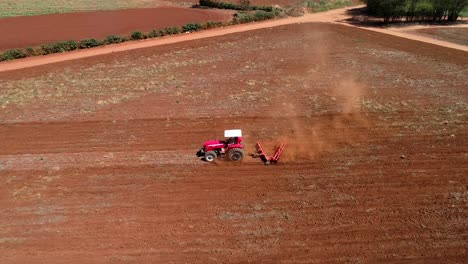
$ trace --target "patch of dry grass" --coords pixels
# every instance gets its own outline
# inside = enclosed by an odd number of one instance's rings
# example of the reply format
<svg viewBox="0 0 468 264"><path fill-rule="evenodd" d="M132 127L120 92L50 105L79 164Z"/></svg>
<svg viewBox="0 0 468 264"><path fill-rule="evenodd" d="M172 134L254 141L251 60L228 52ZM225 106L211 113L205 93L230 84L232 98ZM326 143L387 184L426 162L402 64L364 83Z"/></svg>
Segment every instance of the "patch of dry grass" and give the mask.
<svg viewBox="0 0 468 264"><path fill-rule="evenodd" d="M163 1L145 0L101 0L97 1L93 0L76 0L72 1L58 0L2 0L0 3L0 18L5 17L25 16L49 14L64 13L80 11L112 10L119 9L153 7L161 4Z"/></svg>

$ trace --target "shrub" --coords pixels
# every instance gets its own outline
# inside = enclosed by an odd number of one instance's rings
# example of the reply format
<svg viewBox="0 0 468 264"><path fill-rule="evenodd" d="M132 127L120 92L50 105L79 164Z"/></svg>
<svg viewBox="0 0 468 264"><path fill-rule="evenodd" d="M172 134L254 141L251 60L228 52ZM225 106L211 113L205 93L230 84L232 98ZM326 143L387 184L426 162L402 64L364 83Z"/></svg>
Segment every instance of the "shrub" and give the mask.
<svg viewBox="0 0 468 264"><path fill-rule="evenodd" d="M45 55L53 53L55 53L54 50L53 45L51 44L42 44L44 45L40 45L42 46L40 47L42 51L41 50L41 54Z"/></svg>
<svg viewBox="0 0 468 264"><path fill-rule="evenodd" d="M284 10L280 8L272 8L274 9L270 12L274 12L273 13L275 17L278 16L283 16L285 14L285 10Z"/></svg>
<svg viewBox="0 0 468 264"><path fill-rule="evenodd" d="M110 44L121 43L126 41L126 39L120 36L114 35L110 35L106 37L106 43Z"/></svg>
<svg viewBox="0 0 468 264"><path fill-rule="evenodd" d="M274 8L270 6L251 6L249 0L241 0L240 5L234 4L235 3L230 3L220 2L212 0L199 0L199 5L201 6L205 6L215 8L223 9L240 10L245 11L258 10L262 10L267 12L271 12Z"/></svg>
<svg viewBox="0 0 468 264"><path fill-rule="evenodd" d="M182 32L180 28L176 27L170 27L163 29L163 35L171 35L178 34Z"/></svg>
<svg viewBox="0 0 468 264"><path fill-rule="evenodd" d="M132 33L130 37L130 39L134 40L138 40L146 38L145 37L145 36L142 32L138 31L136 31Z"/></svg>
<svg viewBox="0 0 468 264"><path fill-rule="evenodd" d="M61 41L54 43L50 44L46 44L41 46L43 52L42 53L46 55L48 54L57 53L74 50L78 48L78 43L75 41Z"/></svg>
<svg viewBox="0 0 468 264"><path fill-rule="evenodd" d="M98 40L94 39L84 39L79 42L79 49L86 49L99 46L102 45L102 42Z"/></svg>
<svg viewBox="0 0 468 264"><path fill-rule="evenodd" d="M335 1L327 0L309 0L305 2L305 6L310 10L314 12L318 12L327 11L333 9L335 9L347 6L352 5L352 2L349 0L333 0Z"/></svg>
<svg viewBox="0 0 468 264"><path fill-rule="evenodd" d="M13 50L8 50L4 52L3 53L0 57L0 60L11 60L23 58L27 57L27 55L23 50L19 49L11 49Z"/></svg>
<svg viewBox="0 0 468 264"><path fill-rule="evenodd" d="M35 56L37 55L35 50L31 47L27 47L29 48L26 48L26 54L29 58L31 56Z"/></svg>
<svg viewBox="0 0 468 264"><path fill-rule="evenodd" d="M245 23L253 21L253 17L250 15L244 12L240 12L236 14L233 20L234 24L239 23Z"/></svg>
<svg viewBox="0 0 468 264"><path fill-rule="evenodd" d="M264 20L271 19L275 17L275 14L273 12L257 11L254 15L254 17L253 17L255 21L259 21Z"/></svg>
<svg viewBox="0 0 468 264"><path fill-rule="evenodd" d="M209 21L202 25L203 30L204 29L209 29L213 28L222 27L223 25L223 23L221 22L217 22Z"/></svg>
<svg viewBox="0 0 468 264"><path fill-rule="evenodd" d="M78 43L76 41L70 40L71 41L66 41L58 42L54 44L59 50L60 48L60 52L69 51L78 49Z"/></svg>
<svg viewBox="0 0 468 264"><path fill-rule="evenodd" d="M161 30L153 30L147 34L147 37L150 38L155 38L161 36L162 36Z"/></svg>
<svg viewBox="0 0 468 264"><path fill-rule="evenodd" d="M161 29L160 31L159 29L159 36L163 36L167 35L166 30L165 29Z"/></svg>
<svg viewBox="0 0 468 264"><path fill-rule="evenodd" d="M238 10L242 10L242 7L234 4L232 3L227 3L210 0L199 0L199 4L200 6L204 6L222 9L229 9Z"/></svg>
<svg viewBox="0 0 468 264"><path fill-rule="evenodd" d="M262 10L258 11L257 11L253 14L243 12L239 12L235 17L233 21L233 24L245 23L264 20L271 19L275 17L275 13L273 12L260 11Z"/></svg>
<svg viewBox="0 0 468 264"><path fill-rule="evenodd" d="M43 51L41 47L35 48L29 47L25 49L25 50L27 57L36 56L42 55L43 53Z"/></svg>
<svg viewBox="0 0 468 264"><path fill-rule="evenodd" d="M191 32L200 30L202 28L201 24L197 23L191 23L187 24L182 27L182 31L185 32Z"/></svg>
<svg viewBox="0 0 468 264"><path fill-rule="evenodd" d="M271 6L254 6L253 5L252 10L259 10L267 12L271 12L275 9ZM278 9L280 8L275 8Z"/></svg>

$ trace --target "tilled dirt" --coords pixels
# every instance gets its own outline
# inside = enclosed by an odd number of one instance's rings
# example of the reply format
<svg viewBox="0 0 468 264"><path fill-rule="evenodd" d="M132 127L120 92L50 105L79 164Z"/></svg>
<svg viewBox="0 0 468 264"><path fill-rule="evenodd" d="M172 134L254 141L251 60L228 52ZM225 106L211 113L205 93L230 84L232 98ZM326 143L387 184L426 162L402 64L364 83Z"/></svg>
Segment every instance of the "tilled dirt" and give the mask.
<svg viewBox="0 0 468 264"><path fill-rule="evenodd" d="M34 47L44 44L67 40L79 40L91 38L103 39L110 35L121 35L128 36L135 31L149 32L155 29L162 29L168 27L180 27L186 24L195 22L202 23L209 21L216 21L225 22L232 19L233 12L220 10L212 10L191 8L173 7L159 7L155 8L84 12L76 12L72 13L8 18L0 19L0 32L7 37L2 38L0 42L0 51L16 48Z"/></svg>
<svg viewBox="0 0 468 264"><path fill-rule="evenodd" d="M431 37L463 45L468 46L468 25L465 27L461 27L445 28L441 27L431 28L426 28L416 29L412 31L414 33Z"/></svg>
<svg viewBox="0 0 468 264"><path fill-rule="evenodd" d="M349 23L350 16L347 12L351 9L356 8L362 8L362 5L357 7L344 8L320 13L310 14L300 17L293 17L271 20L221 28L188 34L183 34L178 36L144 40L142 41L129 42L101 47L87 50L81 50L70 52L63 54L54 54L46 56L31 57L24 59L0 63L0 72L9 71L48 64L114 53L158 46L221 36L260 29L264 29L286 25L316 22L321 22L332 23L354 27L356 26ZM467 46L410 33L406 32L400 28L359 27L359 28L371 31L399 37L399 38L408 39L463 51L468 51ZM398 39L392 38L394 42L398 42Z"/></svg>
<svg viewBox="0 0 468 264"><path fill-rule="evenodd" d="M466 258L467 180L467 57L465 52L345 26L309 23L284 26L119 53L0 73L0 253L3 263L157 263L389 263L463 263ZM213 164L202 162L194 155L204 140L219 138L227 128L242 128L248 154L257 140L264 142L269 152L279 140L288 142L283 159L277 166L265 166L258 160L247 157L241 165L220 160Z"/></svg>

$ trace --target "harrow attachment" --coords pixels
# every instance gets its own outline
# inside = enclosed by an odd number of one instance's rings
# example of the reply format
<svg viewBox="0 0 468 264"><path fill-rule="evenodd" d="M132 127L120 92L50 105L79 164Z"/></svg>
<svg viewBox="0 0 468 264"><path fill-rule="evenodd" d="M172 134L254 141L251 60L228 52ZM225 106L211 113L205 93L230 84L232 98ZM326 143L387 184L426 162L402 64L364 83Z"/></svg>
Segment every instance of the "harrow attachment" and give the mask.
<svg viewBox="0 0 468 264"><path fill-rule="evenodd" d="M257 142L256 145L256 152L250 155L254 158L259 158L263 161L265 165L270 165L271 163L276 164L278 161L286 145L285 143L281 143L280 145L273 156L268 156L264 149L263 145L259 142Z"/></svg>

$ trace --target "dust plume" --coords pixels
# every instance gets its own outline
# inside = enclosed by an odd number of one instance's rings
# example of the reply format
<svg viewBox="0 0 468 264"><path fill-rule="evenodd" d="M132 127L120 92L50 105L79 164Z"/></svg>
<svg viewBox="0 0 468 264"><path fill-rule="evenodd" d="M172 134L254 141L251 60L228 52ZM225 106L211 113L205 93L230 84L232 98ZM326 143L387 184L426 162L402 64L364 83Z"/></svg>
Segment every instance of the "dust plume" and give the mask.
<svg viewBox="0 0 468 264"><path fill-rule="evenodd" d="M286 161L313 160L319 153L332 151L340 145L352 142L358 136L355 127L366 127L368 124L365 117L361 113L360 101L365 92L365 86L354 79L350 76L342 77L335 85L330 94L326 95L331 104L336 105L336 110L333 114L318 115L313 118L300 117L300 107L294 102L283 103L284 108L283 113L289 118L288 123L289 129L274 143L277 147L281 141L287 144L281 160Z"/></svg>
<svg viewBox="0 0 468 264"><path fill-rule="evenodd" d="M366 93L366 86L358 81L356 73L352 68L342 64L344 55L339 48L330 49L330 43L334 43L333 35L323 31L304 31L304 39L301 44L303 49L303 56L296 61L290 63L293 67L284 78L286 84L278 86L271 101L271 108L268 113L274 118L279 116L281 119L276 127L278 134L275 138L269 142L263 140L264 146L268 154L272 155L282 141L287 144L281 157L281 161L291 161L312 160L324 152L331 152L345 145L352 144L361 138L360 132L368 126L367 118L361 112L361 102Z"/></svg>

